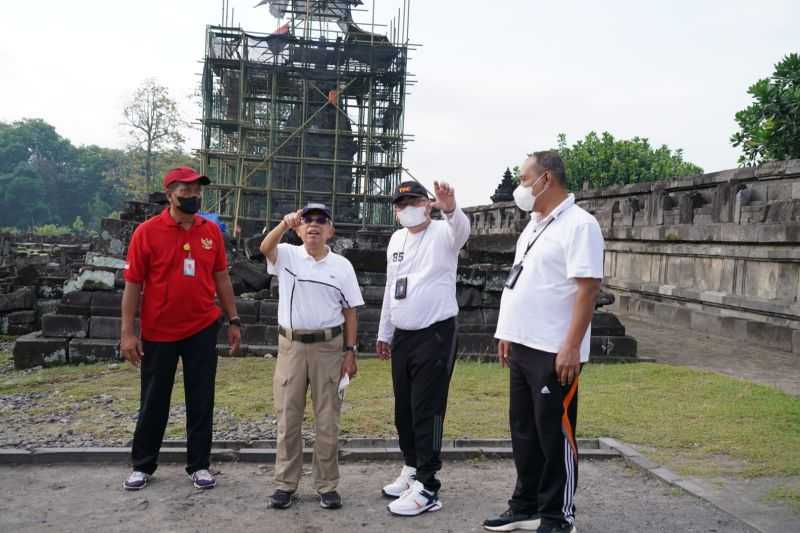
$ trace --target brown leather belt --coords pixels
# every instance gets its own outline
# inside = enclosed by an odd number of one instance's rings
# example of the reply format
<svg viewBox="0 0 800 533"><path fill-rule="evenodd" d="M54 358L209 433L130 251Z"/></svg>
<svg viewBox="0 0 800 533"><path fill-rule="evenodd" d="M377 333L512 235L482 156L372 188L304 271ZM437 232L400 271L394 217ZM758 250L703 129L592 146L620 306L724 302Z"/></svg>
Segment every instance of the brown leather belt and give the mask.
<svg viewBox="0 0 800 533"><path fill-rule="evenodd" d="M331 328L320 330L292 330L279 326L278 329L279 334L290 341L297 341L303 343L313 343L329 341L336 337L342 333L342 326L338 326Z"/></svg>

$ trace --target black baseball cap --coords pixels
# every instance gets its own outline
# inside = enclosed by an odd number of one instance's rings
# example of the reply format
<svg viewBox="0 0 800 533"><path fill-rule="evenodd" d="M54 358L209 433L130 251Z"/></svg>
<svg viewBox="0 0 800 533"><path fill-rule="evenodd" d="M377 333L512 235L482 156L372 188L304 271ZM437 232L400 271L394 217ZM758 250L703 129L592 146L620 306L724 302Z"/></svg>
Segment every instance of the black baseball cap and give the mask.
<svg viewBox="0 0 800 533"><path fill-rule="evenodd" d="M399 184L392 197L392 203L397 202L400 198L407 197L420 197L429 198L428 192L426 188L416 181L406 181Z"/></svg>
<svg viewBox="0 0 800 533"><path fill-rule="evenodd" d="M332 220L332 214L329 208L325 204L319 203L309 203L302 209L301 216L305 216L307 214L311 212L320 212L326 215L330 219Z"/></svg>

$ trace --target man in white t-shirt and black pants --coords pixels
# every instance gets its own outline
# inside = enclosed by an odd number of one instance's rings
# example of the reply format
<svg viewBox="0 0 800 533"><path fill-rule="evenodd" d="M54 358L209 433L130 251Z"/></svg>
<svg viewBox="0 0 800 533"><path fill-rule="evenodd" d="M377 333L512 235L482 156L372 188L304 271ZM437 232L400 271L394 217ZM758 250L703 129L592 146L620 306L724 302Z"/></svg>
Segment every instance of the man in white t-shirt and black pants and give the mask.
<svg viewBox="0 0 800 533"><path fill-rule="evenodd" d="M387 249L387 279L378 334L377 350L379 357L392 360L392 374L395 399L395 422L405 465L395 481L383 487L384 496L396 498L388 507L391 513L402 516L412 516L442 508L438 493L441 485L435 474L441 467L440 453L448 391L456 354L456 317L459 311L456 296L456 278L459 250L465 245L470 233L470 220L456 204L454 190L446 183L434 182L435 202L430 200L426 189L416 181L402 182L392 196L397 221L405 228L393 233ZM445 220L431 220L431 208L440 208Z"/></svg>
<svg viewBox="0 0 800 533"><path fill-rule="evenodd" d="M577 445L575 434L578 383L581 365L589 359L590 327L595 301L603 275L603 237L596 219L576 204L573 195L568 194L564 164L556 151L533 153L525 162L514 197L519 209L533 212L529 223L519 237L514 262L502 296L496 333L500 363L510 368L510 425L517 482L507 511L482 523L485 529L493 531L535 530L541 533L572 533L576 531L574 524L574 495L577 484Z"/></svg>
<svg viewBox="0 0 800 533"><path fill-rule="evenodd" d="M341 507L341 498L336 489L339 481L338 456L339 419L342 400L339 390L339 381L347 375L347 380L357 373L356 348L357 322L356 308L364 303L353 266L346 258L331 251L327 243L334 234L332 214L324 204L311 203L302 209L288 214L263 240L260 249L267 259L269 272L277 276L279 284L278 323L279 335L278 356L273 379L274 402L277 419L277 448L274 478L276 489L269 499L270 507L282 510L291 506L302 474L303 446L302 426L307 390L311 389L315 422L315 437L312 466L313 481L323 509L337 509ZM304 244L297 246L279 242L288 229L294 229Z"/></svg>

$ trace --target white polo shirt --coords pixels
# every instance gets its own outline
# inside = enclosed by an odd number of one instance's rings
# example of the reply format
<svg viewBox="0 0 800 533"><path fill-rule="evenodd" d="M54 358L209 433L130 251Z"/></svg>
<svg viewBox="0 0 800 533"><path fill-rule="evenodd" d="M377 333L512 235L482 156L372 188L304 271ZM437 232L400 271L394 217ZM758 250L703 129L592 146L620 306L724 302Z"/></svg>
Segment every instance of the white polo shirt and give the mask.
<svg viewBox="0 0 800 533"><path fill-rule="evenodd" d="M445 220L433 220L424 231L413 233L404 228L392 234L387 250L387 281L383 301L378 337L378 341L391 342L395 328L407 330L419 330L457 315L459 310L456 297L456 278L459 252L469 238L471 222L461 209L457 207L452 214L445 216ZM402 299L395 298L395 282L402 277L407 278L406 298Z"/></svg>
<svg viewBox="0 0 800 533"><path fill-rule="evenodd" d="M546 352L557 353L565 340L572 319L578 286L575 278L593 278L602 279L604 242L599 224L593 216L575 204L574 196L570 195L543 220L534 214L518 239L514 264L522 261L525 250L536 235L541 234L523 262L523 269L513 289L505 288L502 295L495 337ZM589 361L591 325L585 333L580 349L581 362Z"/></svg>
<svg viewBox="0 0 800 533"><path fill-rule="evenodd" d="M341 310L365 305L351 261L328 249L327 255L318 261L308 254L303 244L298 246L282 243L277 246L277 259L274 264L267 260L268 272L278 277L279 287L278 324L289 329L312 330L325 329L341 325L345 321Z"/></svg>

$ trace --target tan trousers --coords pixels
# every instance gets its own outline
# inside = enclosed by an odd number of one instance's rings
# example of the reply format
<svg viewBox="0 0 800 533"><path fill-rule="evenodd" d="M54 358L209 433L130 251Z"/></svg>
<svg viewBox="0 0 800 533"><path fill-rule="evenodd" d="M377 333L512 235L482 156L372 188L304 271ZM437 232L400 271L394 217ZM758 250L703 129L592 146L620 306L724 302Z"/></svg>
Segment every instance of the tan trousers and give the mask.
<svg viewBox="0 0 800 533"><path fill-rule="evenodd" d="M339 420L341 403L337 394L343 356L343 340L341 334L329 341L305 344L279 336L279 348L273 383L274 401L277 419L277 453L274 477L276 488L289 491L295 491L302 475L303 449L302 425L305 407L307 389L310 388L315 420L315 439L312 470L315 490L320 493L336 490L339 481L338 446Z"/></svg>

